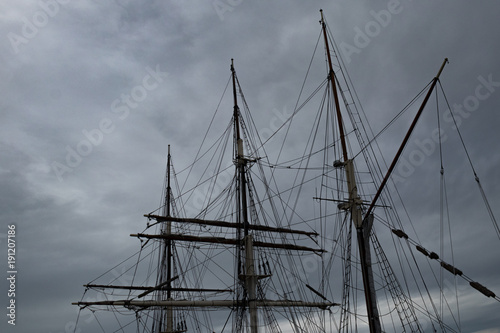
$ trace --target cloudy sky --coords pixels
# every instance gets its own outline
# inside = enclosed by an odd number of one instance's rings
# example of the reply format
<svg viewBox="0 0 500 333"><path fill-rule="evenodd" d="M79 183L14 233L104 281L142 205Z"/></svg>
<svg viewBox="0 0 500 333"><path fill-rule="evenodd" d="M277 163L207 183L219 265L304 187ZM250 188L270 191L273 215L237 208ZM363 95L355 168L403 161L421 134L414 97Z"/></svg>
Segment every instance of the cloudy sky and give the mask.
<svg viewBox="0 0 500 333"><path fill-rule="evenodd" d="M436 73L445 56L451 60L440 77L450 103L454 105L461 130L494 213L500 217L500 167L500 130L500 37L500 4L496 1L469 2L464 0L418 1L250 1L246 0L170 1L61 1L50 0L34 1L4 0L0 6L0 92L1 216L0 245L6 253L8 225L16 225L18 270L16 287L17 323L15 330L2 314L1 332L65 332L76 318L76 307L69 304L80 299L83 285L135 251L137 243L128 236L145 228L142 215L156 208L160 199L167 145L171 144L177 169L187 166L201 141L200 136L214 111L229 76L230 59L234 57L239 78L259 127L270 128L277 113L292 109L319 33L319 8L323 9L335 39L342 46L345 63L375 132L379 131ZM486 213L475 215L484 205L468 169L450 174L452 184L468 176L467 198L462 202L463 216L472 219L454 231L458 244L466 245L462 266L468 266L467 274L500 294L499 269L500 242ZM486 303L485 317L468 318L466 332L500 332L500 303L479 296L467 302L470 309ZM390 157L403 132L396 130L382 135L379 142ZM427 206L417 189L404 190L415 214ZM8 285L4 279L0 285L0 298L6 306ZM422 118L422 128L436 126L433 117ZM452 126L443 115L445 129L451 136ZM462 164L464 155L451 161ZM420 147L414 141L409 152ZM7 268L5 254L0 267Z"/></svg>

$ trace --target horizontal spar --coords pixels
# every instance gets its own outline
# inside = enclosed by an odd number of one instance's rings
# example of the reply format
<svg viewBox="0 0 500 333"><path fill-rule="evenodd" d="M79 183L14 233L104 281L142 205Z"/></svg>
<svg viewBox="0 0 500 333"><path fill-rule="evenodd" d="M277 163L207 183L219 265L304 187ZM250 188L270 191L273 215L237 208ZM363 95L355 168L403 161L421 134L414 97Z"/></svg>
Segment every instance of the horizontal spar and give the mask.
<svg viewBox="0 0 500 333"><path fill-rule="evenodd" d="M80 302L72 303L73 305L86 306L90 306L94 305L99 306L119 306L152 307L229 307L229 308L241 305L241 301L231 300L215 300L211 301L205 300L196 300L192 301L188 300L172 300L150 301L126 300L121 300L117 301L108 301L86 302ZM298 301L276 300L260 300L255 301L256 307L312 307L323 308L325 309L332 306L337 306L337 303L327 302L308 302Z"/></svg>
<svg viewBox="0 0 500 333"><path fill-rule="evenodd" d="M149 214L145 214L144 216L156 220L159 222L163 221L170 222L188 223L195 224L207 225L224 227L231 228L238 228L242 226L238 224L233 222L213 220L206 220L190 218L168 217L156 215ZM253 230L266 231L282 233L300 234L310 236L318 236L319 234L315 232L309 232L305 231L286 228L273 227L261 225L253 225L249 224L248 229Z"/></svg>
<svg viewBox="0 0 500 333"><path fill-rule="evenodd" d="M167 239L181 241L200 242L220 244L239 245L242 241L235 239L231 239L219 237L206 237L187 235L174 234L166 235L134 234L129 235L133 237L144 238L148 238ZM318 252L322 253L327 251L321 249L315 249L308 247L291 244L275 243L262 242L258 241L254 241L252 245L258 247L275 248L302 251Z"/></svg>
<svg viewBox="0 0 500 333"><path fill-rule="evenodd" d="M155 290L167 290L167 287L157 288L158 287L140 286L127 286L109 285L89 284L84 285L84 287L92 288L113 289L136 290L154 291ZM234 291L231 289L221 289L199 288L181 288L173 287L168 290L175 291L181 291L204 292L228 292L232 293Z"/></svg>

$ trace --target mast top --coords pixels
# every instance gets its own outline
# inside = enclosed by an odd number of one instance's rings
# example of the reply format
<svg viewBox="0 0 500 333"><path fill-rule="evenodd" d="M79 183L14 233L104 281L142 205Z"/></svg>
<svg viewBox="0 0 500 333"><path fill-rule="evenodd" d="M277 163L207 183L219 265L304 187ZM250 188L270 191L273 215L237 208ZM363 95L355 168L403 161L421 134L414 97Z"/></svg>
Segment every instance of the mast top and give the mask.
<svg viewBox="0 0 500 333"><path fill-rule="evenodd" d="M439 70L438 75L437 73L436 78L440 78L439 77L446 64L450 62L449 61L448 58L445 58L443 63L440 69Z"/></svg>

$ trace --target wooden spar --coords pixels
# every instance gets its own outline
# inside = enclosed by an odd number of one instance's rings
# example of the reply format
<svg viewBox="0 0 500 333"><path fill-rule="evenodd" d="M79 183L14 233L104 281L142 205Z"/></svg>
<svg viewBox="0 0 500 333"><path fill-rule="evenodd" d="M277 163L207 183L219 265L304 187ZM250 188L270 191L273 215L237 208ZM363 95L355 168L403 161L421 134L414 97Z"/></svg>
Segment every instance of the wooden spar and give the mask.
<svg viewBox="0 0 500 333"><path fill-rule="evenodd" d="M310 285L306 284L306 287L309 289L324 300L327 301L328 299L322 294L318 291L312 287Z"/></svg>
<svg viewBox="0 0 500 333"><path fill-rule="evenodd" d="M154 287L142 286L128 286L110 285L90 284L85 284L84 287L89 288L103 288L116 289L135 290L147 290Z"/></svg>
<svg viewBox="0 0 500 333"><path fill-rule="evenodd" d="M224 221L212 220L206 220L190 218L168 217L150 214L144 214L145 217L157 220L158 222L165 221L196 224L202 225L217 226L231 228L238 228L239 226L237 223ZM262 225L249 225L247 229L253 230L274 232L281 233L299 234L309 236L318 236L319 234L315 232L309 232L301 230L296 230L287 228L273 227Z"/></svg>
<svg viewBox="0 0 500 333"><path fill-rule="evenodd" d="M167 249L166 257L167 265L166 270L167 268L167 280L154 288L150 290L146 291L142 293L138 296L140 298L159 288L164 285L166 285L167 297L168 301L172 299L172 281L179 276L172 278L171 274L172 270L172 240L166 239L166 244L165 245ZM166 210L165 214L167 217L171 216L171 195L170 166L171 162L170 145L168 145L167 168L167 177L166 200L165 205ZM173 309L168 306L166 316L166 332L173 332ZM171 222L167 222L166 229L167 235L171 234Z"/></svg>
<svg viewBox="0 0 500 333"><path fill-rule="evenodd" d="M238 251L238 259L237 261L238 267L241 267L241 260L244 255L246 280L244 287L246 291L245 296L249 306L250 324L250 333L258 333L258 315L256 303L256 282L254 274L249 270L254 268L254 259L252 236L248 234L250 225L248 215L247 189L246 168L247 161L244 156L243 140L240 135L239 109L237 100L236 77L236 73L234 67L233 58L231 61L231 68L233 92L234 106L233 113L235 145L236 149L235 156L235 164L238 177L237 182L237 195L236 200L238 229L237 230L237 243L240 247L240 251ZM240 232L243 226L243 238Z"/></svg>
<svg viewBox="0 0 500 333"><path fill-rule="evenodd" d="M115 301L78 302L71 303L72 305L87 306L113 306L136 307L141 307L145 308L150 307L225 307L231 308L239 305L242 301L234 300L172 300L163 300L157 301L153 300L149 301L127 300L117 300ZM289 307L313 307L322 309L326 309L333 306L338 306L339 304L331 302L308 302L284 300L257 300L254 302L257 307L280 307L284 308Z"/></svg>
<svg viewBox="0 0 500 333"><path fill-rule="evenodd" d="M132 234L129 236L133 237L153 239L169 239L179 241L195 242L212 243L219 244L236 245L240 245L240 240L236 239L232 239L220 237L209 237L177 234L163 235L139 234ZM321 249L316 249L308 247L291 244L275 243L271 243L258 241L254 241L252 246L259 247L285 249L301 251L317 252L322 253L327 251Z"/></svg>
<svg viewBox="0 0 500 333"><path fill-rule="evenodd" d="M144 290L148 291L153 289L157 290L158 289L164 289L163 287L159 288L147 286L129 286L109 285L87 284L83 287L92 288L102 288L113 289L136 290ZM174 291L181 291L204 292L231 292L229 293L235 292L231 289L222 289L200 288L178 288L172 287L171 290Z"/></svg>
<svg viewBox="0 0 500 333"><path fill-rule="evenodd" d="M416 124L426 105L443 69L445 65L448 61L448 58L445 58L443 63L440 68L437 75L435 76L429 89L408 131L401 144L399 149L396 154L387 172L374 197L366 213L365 214L365 218L370 214L382 191L385 186L403 151L416 125Z"/></svg>
<svg viewBox="0 0 500 333"><path fill-rule="evenodd" d="M237 269L238 275L243 274L242 269L244 245L242 238L242 230L248 231L248 226L245 222L243 216L246 218L246 214L242 214L242 202L245 208L246 206L246 201L241 200L242 195L241 184L243 174L241 168L245 166L243 156L240 156L240 153L243 149L243 144L240 136L239 117L239 111L236 87L236 75L234 67L234 60L231 58L231 67L230 65L232 83L233 99L233 140L236 140L233 143L236 148L234 152L234 158L236 170L235 169L236 176L236 202L234 203L236 207L236 221L235 225L236 227L237 245L240 249L236 249L237 259ZM239 312L244 302L239 302L237 305L238 309L236 310ZM237 296L238 301L240 301L240 294L238 291ZM242 288L247 288L244 284Z"/></svg>
<svg viewBox="0 0 500 333"><path fill-rule="evenodd" d="M173 278L168 277L167 281L163 282L156 286L151 288L144 292L139 295L138 294L138 298L141 298L152 292L156 290L161 290L165 286L168 293L167 295L167 299L170 299L171 297L171 282L179 277L180 276L176 276Z"/></svg>
<svg viewBox="0 0 500 333"><path fill-rule="evenodd" d="M362 201L359 196L357 190L357 186L354 171L354 165L353 160L348 158L347 148L344 128L337 89L336 84L336 79L332 63L326 29L326 24L323 17L323 13L321 9L321 21L329 69L329 79L331 83L332 91L334 98L337 119L344 161L343 161L349 195L349 200L348 204L352 221L356 229L363 281L364 290L370 333L381 333L381 327L376 298L376 292L374 284L370 248L370 239L369 237L372 224L372 220L362 218Z"/></svg>
<svg viewBox="0 0 500 333"><path fill-rule="evenodd" d="M329 68L329 78L331 83L332 91L334 98L336 113L338 119L339 127L339 131L344 161L345 163L348 159L347 148L345 137L345 132L344 132L342 116L340 108L340 104L337 90L336 85L336 80L331 59L330 51L329 46L326 30L326 23L324 22L322 9L320 10L321 16L321 22L324 39L326 49Z"/></svg>
<svg viewBox="0 0 500 333"><path fill-rule="evenodd" d="M239 223L243 225L244 232L244 236L248 236L249 226L247 200L247 183L245 175L245 167L247 162L244 156L243 140L242 139L240 133L239 108L237 100L236 77L236 73L234 67L233 58L231 61L231 67L233 91L234 106L233 111L234 129L236 149L235 155L236 166L238 173L239 188L238 195L238 214L240 219Z"/></svg>

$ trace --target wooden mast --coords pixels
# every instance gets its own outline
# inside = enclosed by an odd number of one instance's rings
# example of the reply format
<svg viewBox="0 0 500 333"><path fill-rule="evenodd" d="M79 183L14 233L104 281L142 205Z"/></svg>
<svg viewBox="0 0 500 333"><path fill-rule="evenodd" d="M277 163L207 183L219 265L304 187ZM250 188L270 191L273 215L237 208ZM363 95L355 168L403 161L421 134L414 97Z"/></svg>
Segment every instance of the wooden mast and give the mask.
<svg viewBox="0 0 500 333"><path fill-rule="evenodd" d="M270 307L275 308L302 307L311 307L326 309L339 304L328 301L323 296L324 302L309 302L297 300L280 299L274 300L262 298L257 299L257 280L268 277L272 275L257 275L254 247L321 253L326 251L321 249L307 247L285 242L279 243L254 240L250 230L281 233L305 235L311 237L319 235L317 233L278 227L272 227L264 225L254 225L249 223L247 198L248 184L246 169L249 160L244 156L243 141L240 134L240 120L239 108L237 103L236 76L233 63L231 64L234 104L234 113L235 163L237 179L237 203L236 222L182 218L171 216L171 206L170 167L171 163L170 148L168 152L167 171L167 182L163 214L159 215L148 214L144 216L156 220L156 223L162 223L161 234L132 234L133 237L160 240L164 243L162 263L166 269L160 276L156 286L123 286L88 284L86 288L144 290L137 298L88 302L84 301L72 303L83 307L92 306L121 306L126 308L137 307L141 309L152 308L159 308L166 311L161 313L160 326L161 332L182 332L175 329L173 323L173 310L177 308L229 308L233 310L238 307L248 307L250 328L249 332L258 333L258 308ZM243 295L237 295L236 299L230 300L175 300L172 296L172 291L215 292L234 292L230 289L173 288L172 282L180 276L172 276L172 249L174 241L187 242L197 242L237 246L238 266L238 278L242 280L243 290ZM237 237L233 238L198 236L172 232L172 223L184 223L215 226L225 228L235 228ZM139 299L155 291L166 291L166 299L160 298L145 300Z"/></svg>
<svg viewBox="0 0 500 333"><path fill-rule="evenodd" d="M236 79L236 75L234 67L233 59L231 59L231 67L233 88L234 110L234 126L236 145L236 167L238 171L238 180L239 184L238 199L238 213L240 217L240 221L243 225L244 236L242 240L242 252L245 257L245 271L243 275L245 279L245 283L246 297L248 301L250 320L250 329L251 333L258 333L258 315L256 303L256 278L254 262L253 237L249 233L248 209L247 196L247 183L245 173L245 169L247 161L244 157L243 142L240 135L239 110L237 100Z"/></svg>
<svg viewBox="0 0 500 333"><path fill-rule="evenodd" d="M172 239L166 239L167 253L167 300L172 300L172 278L171 274L172 270ZM170 172L171 157L170 150L170 145L168 145L167 168L167 180L166 197L165 208L166 212L165 216L170 218L171 214L170 210L171 204L171 195ZM166 332L171 333L173 332L173 310L172 306L167 306L167 315ZM171 231L172 221L166 221L166 234L171 235Z"/></svg>
<svg viewBox="0 0 500 333"><path fill-rule="evenodd" d="M320 10L321 14L321 21L329 68L329 78L333 93L339 131L343 156L343 165L345 170L349 196L348 204L354 226L356 226L358 245L360 256L364 289L370 333L377 333L381 332L381 326L378 311L372 270L369 237L372 224L369 219L363 220L362 215L362 202L358 194L354 170L353 161L348 158L348 155L344 128L336 84L336 78L332 63L325 23L322 10Z"/></svg>

